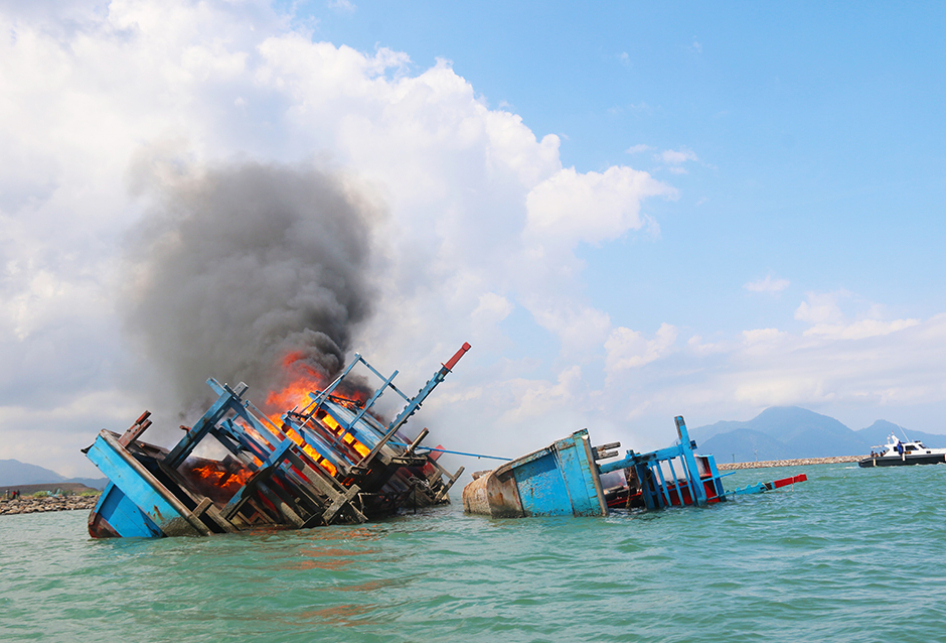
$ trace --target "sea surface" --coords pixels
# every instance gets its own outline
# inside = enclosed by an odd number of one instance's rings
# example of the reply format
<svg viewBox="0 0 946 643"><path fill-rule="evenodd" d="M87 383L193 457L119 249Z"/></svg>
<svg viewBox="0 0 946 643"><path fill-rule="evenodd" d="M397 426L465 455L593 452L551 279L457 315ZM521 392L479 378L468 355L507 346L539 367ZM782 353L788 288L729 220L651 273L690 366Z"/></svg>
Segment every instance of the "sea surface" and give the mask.
<svg viewBox="0 0 946 643"><path fill-rule="evenodd" d="M459 503L363 526L190 538L90 540L84 511L0 517L0 641L155 641L505 641L833 641L946 641L946 466L864 469L847 464L741 471L725 479L727 489L805 472L810 480L791 489L740 498L708 508L681 508L649 513L619 513L606 518L491 519L463 514Z"/></svg>

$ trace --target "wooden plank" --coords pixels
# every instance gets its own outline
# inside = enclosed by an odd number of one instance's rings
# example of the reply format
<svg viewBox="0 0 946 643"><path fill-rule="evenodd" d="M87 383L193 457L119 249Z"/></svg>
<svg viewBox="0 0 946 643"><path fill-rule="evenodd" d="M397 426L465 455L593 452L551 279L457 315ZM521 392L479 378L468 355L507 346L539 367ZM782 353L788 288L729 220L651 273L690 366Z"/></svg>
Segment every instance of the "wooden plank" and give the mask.
<svg viewBox="0 0 946 643"><path fill-rule="evenodd" d="M165 462L159 460L158 464L161 471L177 484L179 489L193 502L199 507L206 503L205 508L199 512L195 509L191 515L195 518L199 519L204 513L226 533L234 533L238 531L235 526L222 516L219 510L213 505L213 501L210 498L202 496L190 491L188 482L184 478L177 470L167 466Z"/></svg>
<svg viewBox="0 0 946 643"><path fill-rule="evenodd" d="M367 518L351 503L351 499L356 496L360 489L355 494L351 494L351 489L343 486L326 472L316 471L307 465L293 453L287 459L309 479L311 484L306 484L301 480L298 486L299 490L307 494L321 510L317 514L324 516L326 504L330 507L341 498L348 498L341 503L349 502L349 511L354 519L361 523L366 522Z"/></svg>
<svg viewBox="0 0 946 643"><path fill-rule="evenodd" d="M465 470L465 467L461 466L456 472L448 481L440 493L438 493L434 500L435 504L441 502L444 498L448 497L448 492Z"/></svg>
<svg viewBox="0 0 946 643"><path fill-rule="evenodd" d="M304 526L305 521L281 498L271 489L267 485L260 483L257 487L258 491L268 499L274 505L285 520L290 523L296 528L300 528Z"/></svg>
<svg viewBox="0 0 946 643"><path fill-rule="evenodd" d="M146 410L136 421L118 440L121 445L125 447L139 438L147 428L151 426L152 422L148 419L151 412Z"/></svg>
<svg viewBox="0 0 946 643"><path fill-rule="evenodd" d="M208 497L204 497L203 499L191 513L190 515L195 518L199 518L212 504L212 500Z"/></svg>
<svg viewBox="0 0 946 643"><path fill-rule="evenodd" d="M346 505L350 505L352 500L360 493L360 489L357 485L353 485L346 494L341 495L335 499L322 515L325 524L331 524L336 517ZM365 522L367 519L355 507L350 506L359 522Z"/></svg>

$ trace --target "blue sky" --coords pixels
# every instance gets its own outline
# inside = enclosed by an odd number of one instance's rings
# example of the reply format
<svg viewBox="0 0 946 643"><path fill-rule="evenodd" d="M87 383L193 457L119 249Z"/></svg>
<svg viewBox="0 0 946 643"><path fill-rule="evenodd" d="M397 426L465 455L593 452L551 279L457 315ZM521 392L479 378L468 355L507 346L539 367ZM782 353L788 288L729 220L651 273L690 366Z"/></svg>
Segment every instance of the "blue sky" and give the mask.
<svg viewBox="0 0 946 643"><path fill-rule="evenodd" d="M880 301L896 317L928 317L944 311L946 267L941 248L946 236L946 136L946 73L945 11L938 4L844 3L603 3L580 7L572 3L547 3L541 8L487 2L470 7L439 3L361 3L352 11L313 10L316 36L368 50L380 45L408 52L419 69L443 57L493 106L509 106L537 135L560 134L562 162L583 171L600 171L614 164L628 164L667 179L681 191L679 200L647 202L645 209L659 221L659 237L630 235L610 243L581 247L587 299L620 323L654 332L664 321L719 335L734 333L746 327L785 324L806 292L849 291L852 311ZM666 149L691 151L700 160L686 163L686 174L671 175L655 153ZM774 297L746 291L744 284L768 277L791 282ZM530 331L524 328L519 343L529 345ZM791 320L787 326L803 331L803 323Z"/></svg>
<svg viewBox="0 0 946 643"><path fill-rule="evenodd" d="M144 166L155 168L149 184L168 182L167 166L198 176L202 168L245 160L293 165L324 158L364 183L389 216L375 231L379 297L374 318L358 329L352 349L421 381L464 340L475 346L440 397L424 407L459 450L532 449L579 427L635 447L659 446L672 437L672 416L684 413L692 425L751 417L769 405L795 404L836 417L857 430L880 418L936 433L946 406L946 170L945 9L939 3L573 3L297 2L65 2L57 11L16 3L0 4L5 32L0 77L11 98L1 108L0 257L4 266L0 353L15 373L0 381L0 456L28 460L41 439L25 425L59 433L55 460L63 471L89 472L74 454L99 428L134 420L143 404L175 413L174 401L155 393L148 360L120 331L124 239L155 203L128 187Z"/></svg>
<svg viewBox="0 0 946 643"><path fill-rule="evenodd" d="M445 57L491 106L509 106L536 134L560 134L562 163L589 172L625 163L667 178L681 191L679 200L649 202L645 209L659 220L660 238L628 238L578 251L587 266L587 296L623 323L654 330L664 321L697 327L710 323L717 332L734 332L750 324L763 325L791 313L804 292L846 289L871 302L882 302L901 316L930 316L946 308L946 267L939 242L946 238L944 140L946 79L944 74L946 13L938 4L844 3L603 3L580 7L572 3L543 3L541 12L534 5L360 2L351 12L304 4L301 11L317 20L314 36L369 51L380 45L407 52L417 70ZM692 151L700 161L686 163L687 175L670 175L653 153L667 149ZM792 283L778 299L753 296L741 286L770 275ZM653 148L629 155L634 145Z"/></svg>

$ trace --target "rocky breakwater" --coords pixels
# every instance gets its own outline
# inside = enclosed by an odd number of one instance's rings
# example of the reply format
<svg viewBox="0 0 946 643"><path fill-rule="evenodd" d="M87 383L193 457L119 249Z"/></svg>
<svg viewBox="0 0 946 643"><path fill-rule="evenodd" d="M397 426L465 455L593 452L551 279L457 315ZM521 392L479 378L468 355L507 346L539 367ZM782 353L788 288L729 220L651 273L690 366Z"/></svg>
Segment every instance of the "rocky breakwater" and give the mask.
<svg viewBox="0 0 946 643"><path fill-rule="evenodd" d="M91 510L95 505L98 499L98 495L85 495L87 496L35 497L23 497L15 499L0 499L0 515L7 515L76 510Z"/></svg>
<svg viewBox="0 0 946 643"><path fill-rule="evenodd" d="M717 468L721 471L745 469L770 468L777 467L798 466L857 462L868 456L837 456L833 457L811 458L800 459L763 461L736 463L719 463Z"/></svg>

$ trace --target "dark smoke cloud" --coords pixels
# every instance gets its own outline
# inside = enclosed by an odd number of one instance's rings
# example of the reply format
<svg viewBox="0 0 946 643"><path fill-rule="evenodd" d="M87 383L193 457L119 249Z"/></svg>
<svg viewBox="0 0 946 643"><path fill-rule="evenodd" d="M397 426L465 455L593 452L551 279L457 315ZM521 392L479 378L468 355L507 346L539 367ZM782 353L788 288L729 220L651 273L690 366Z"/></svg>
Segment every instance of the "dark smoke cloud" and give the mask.
<svg viewBox="0 0 946 643"><path fill-rule="evenodd" d="M126 327L176 398L182 412L203 404L209 391L203 382L210 376L233 383L243 380L259 393L281 386L286 355L302 360L306 369L330 378L342 368L354 328L371 314L372 289L368 280L369 227L378 210L340 175L315 169L246 163L238 166L223 167L160 184L156 207L137 230L128 255L130 263L125 297Z"/></svg>

